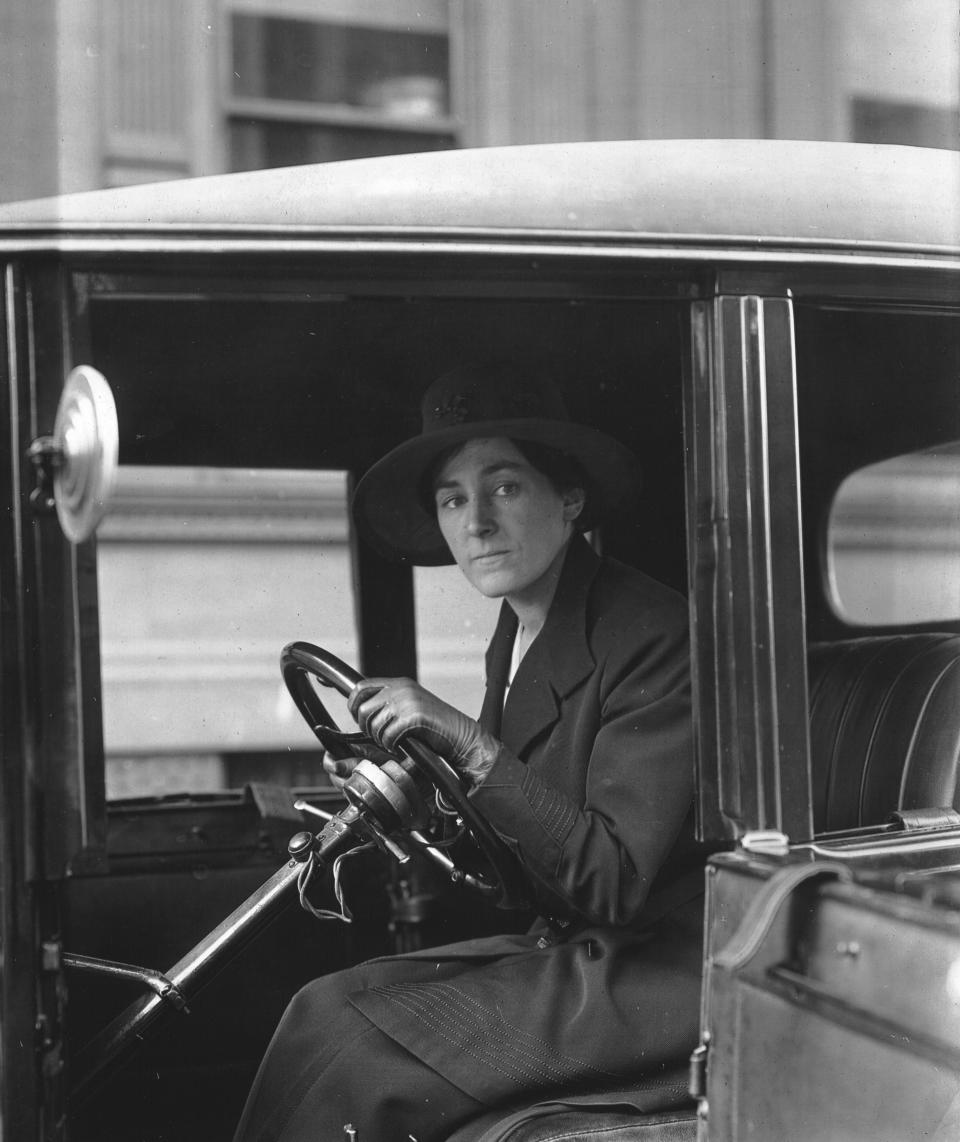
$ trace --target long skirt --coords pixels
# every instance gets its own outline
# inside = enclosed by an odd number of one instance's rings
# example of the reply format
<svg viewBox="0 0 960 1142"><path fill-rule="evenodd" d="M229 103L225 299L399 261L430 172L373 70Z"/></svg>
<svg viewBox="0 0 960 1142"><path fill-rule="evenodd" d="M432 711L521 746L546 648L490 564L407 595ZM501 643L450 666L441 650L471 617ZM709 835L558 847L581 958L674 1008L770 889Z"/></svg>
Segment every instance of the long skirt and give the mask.
<svg viewBox="0 0 960 1142"><path fill-rule="evenodd" d="M541 1099L598 1092L598 1103L608 1103L611 1090L629 1102L631 1085L685 1061L698 1039L701 957L699 916L680 911L641 934L606 927L584 930L566 941L547 943L533 935L500 936L379 959L315 980L294 997L276 1030L254 1082L234 1142L339 1142L351 1126L360 1142L438 1142L496 1107L506 1112ZM639 1109L650 1110L648 1085Z"/></svg>

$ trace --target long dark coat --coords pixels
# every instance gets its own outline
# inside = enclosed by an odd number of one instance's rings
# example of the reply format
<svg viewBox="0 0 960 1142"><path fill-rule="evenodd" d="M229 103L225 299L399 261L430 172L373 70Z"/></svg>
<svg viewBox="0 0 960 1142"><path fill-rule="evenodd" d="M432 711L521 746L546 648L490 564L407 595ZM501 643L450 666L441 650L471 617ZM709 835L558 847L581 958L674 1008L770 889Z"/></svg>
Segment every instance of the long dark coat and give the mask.
<svg viewBox="0 0 960 1142"><path fill-rule="evenodd" d="M378 960L307 986L290 1005L258 1076L238 1139L321 1137L317 1124L365 1123L359 1138L440 1138L468 1115L570 1091L623 1088L634 1078L687 1058L697 1040L702 926L702 855L692 837L693 757L685 601L642 573L598 556L579 538L571 546L546 623L524 658L503 703L516 620L506 603L487 656L487 695L481 720L504 743L495 765L472 799L525 865L541 915L551 918L526 936L493 937ZM325 1034L351 1043L351 1065L340 1065ZM273 1103L288 1109L266 1113Z"/></svg>

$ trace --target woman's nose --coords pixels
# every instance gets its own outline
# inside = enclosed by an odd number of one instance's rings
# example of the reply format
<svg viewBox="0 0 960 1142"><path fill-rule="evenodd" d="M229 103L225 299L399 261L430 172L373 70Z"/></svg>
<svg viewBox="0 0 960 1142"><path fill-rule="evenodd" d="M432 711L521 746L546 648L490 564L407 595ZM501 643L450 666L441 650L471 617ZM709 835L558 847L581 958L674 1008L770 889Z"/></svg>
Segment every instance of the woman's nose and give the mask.
<svg viewBox="0 0 960 1142"><path fill-rule="evenodd" d="M489 505L485 498L479 497L470 501L466 523L468 532L472 536L480 536L488 534L494 530L496 525Z"/></svg>

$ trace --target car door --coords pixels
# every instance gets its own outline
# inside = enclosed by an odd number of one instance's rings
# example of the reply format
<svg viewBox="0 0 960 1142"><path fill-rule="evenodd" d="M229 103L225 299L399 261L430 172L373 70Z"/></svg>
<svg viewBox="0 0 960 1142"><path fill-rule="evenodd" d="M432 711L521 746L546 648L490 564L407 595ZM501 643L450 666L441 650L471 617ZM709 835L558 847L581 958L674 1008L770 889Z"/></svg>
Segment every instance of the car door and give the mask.
<svg viewBox="0 0 960 1142"><path fill-rule="evenodd" d="M661 264L625 279L617 262L578 257L544 277L529 252L492 251L454 265L441 247L400 266L393 257L326 255L290 267L271 246L220 251L218 268L171 243L161 259L113 249L67 259L58 306L63 351L107 377L116 400L120 437L117 495L95 538L78 546L67 542L54 515L21 512L24 531L50 547L55 557L32 568L31 589L59 566L80 634L45 612L51 638L80 640L84 656L57 642L58 669L77 671L49 697L67 726L84 727L85 743L57 746L47 781L75 784L87 799L72 830L59 834L40 896L58 908L47 932L51 993L70 997L57 1049L69 1065L38 1105L65 1105L67 1079L75 1089L60 1125L74 1138L96 1140L128 1119L161 1136L228 1136L269 1035L295 988L316 974L417 941L443 942L492 923L525 924L526 918L497 917L433 884L397 880L378 853L342 873L354 924L320 924L300 908L290 908L180 1011L172 1007L118 1075L113 1067L140 1036L126 1013L141 1003L145 979L118 978L116 964L165 973L284 862L286 840L305 823L276 792L292 786L322 808L337 803L320 767L318 746L284 694L278 659L285 642L306 637L376 673L423 671L443 693L479 696L484 638L473 639L472 679L456 664L462 643L448 642L455 623L478 622L456 601L444 611L445 583L384 562L355 542L345 509L350 482L364 467L416 428L418 392L457 354L472 351L550 353L575 414L614 430L644 456L651 490L635 516L596 539L682 590L687 582L682 378L689 333L689 274ZM48 412L23 432L25 447L52 422L64 370L43 373ZM320 901L336 910L331 876Z"/></svg>

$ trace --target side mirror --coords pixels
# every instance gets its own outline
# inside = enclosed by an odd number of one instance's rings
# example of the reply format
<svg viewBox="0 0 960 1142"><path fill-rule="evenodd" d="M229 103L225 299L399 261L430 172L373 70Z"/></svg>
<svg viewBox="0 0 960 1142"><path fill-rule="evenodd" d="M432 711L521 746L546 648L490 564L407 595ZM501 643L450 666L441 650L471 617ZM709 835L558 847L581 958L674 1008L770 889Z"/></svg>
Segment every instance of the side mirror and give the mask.
<svg viewBox="0 0 960 1142"><path fill-rule="evenodd" d="M831 507L827 531L826 564L831 604L839 617L852 625L883 626L944 622L960 619L960 441L882 461L854 472L839 487Z"/></svg>
<svg viewBox="0 0 960 1142"><path fill-rule="evenodd" d="M73 369L67 377L58 407L52 436L40 437L31 444L27 454L37 469L37 485L30 499L38 511L55 509L64 535L76 545L91 537L107 510L116 482L119 446L119 433L115 402L109 385L104 376L91 366L82 365Z"/></svg>

